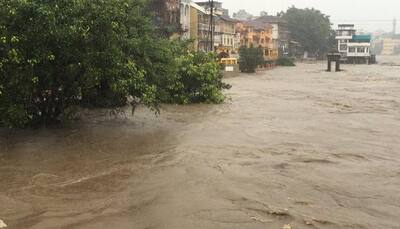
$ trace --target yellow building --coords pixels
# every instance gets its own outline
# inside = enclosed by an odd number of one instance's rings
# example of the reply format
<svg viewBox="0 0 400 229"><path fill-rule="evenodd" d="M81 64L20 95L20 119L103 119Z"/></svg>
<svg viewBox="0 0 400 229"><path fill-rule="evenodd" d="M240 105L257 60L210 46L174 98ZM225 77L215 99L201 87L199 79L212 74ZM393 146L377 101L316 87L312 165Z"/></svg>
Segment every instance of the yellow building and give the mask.
<svg viewBox="0 0 400 229"><path fill-rule="evenodd" d="M384 55L394 55L395 53L395 49L398 47L400 47L400 39L386 38L384 38L382 42L383 42L383 49L381 54Z"/></svg>
<svg viewBox="0 0 400 229"><path fill-rule="evenodd" d="M274 61L278 59L278 50L276 45L273 39L273 28L270 24L262 23L255 21L247 21L245 22L241 22L236 24L236 29L240 34L240 46L255 47L259 47L263 49L264 53L264 57L265 61Z"/></svg>
<svg viewBox="0 0 400 229"><path fill-rule="evenodd" d="M190 38L193 42L193 49L197 51L198 49L198 23L199 11L201 10L195 3L191 3L190 6L190 30L189 35L190 33Z"/></svg>
<svg viewBox="0 0 400 229"><path fill-rule="evenodd" d="M210 15L206 11L203 7L200 6L193 2L190 3L191 6L190 11L191 16L190 29L190 37L194 42L194 49L197 51L209 51L211 48L211 41L212 39L210 38L211 34L209 30Z"/></svg>

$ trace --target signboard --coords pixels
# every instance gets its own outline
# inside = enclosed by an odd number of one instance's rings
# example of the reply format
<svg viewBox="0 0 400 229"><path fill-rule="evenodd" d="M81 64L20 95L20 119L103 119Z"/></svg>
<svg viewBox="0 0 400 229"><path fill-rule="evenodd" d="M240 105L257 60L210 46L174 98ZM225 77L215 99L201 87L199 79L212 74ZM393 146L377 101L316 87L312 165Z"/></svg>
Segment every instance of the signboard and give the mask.
<svg viewBox="0 0 400 229"><path fill-rule="evenodd" d="M234 71L234 67L232 66L226 66L225 69L226 72L233 72Z"/></svg>

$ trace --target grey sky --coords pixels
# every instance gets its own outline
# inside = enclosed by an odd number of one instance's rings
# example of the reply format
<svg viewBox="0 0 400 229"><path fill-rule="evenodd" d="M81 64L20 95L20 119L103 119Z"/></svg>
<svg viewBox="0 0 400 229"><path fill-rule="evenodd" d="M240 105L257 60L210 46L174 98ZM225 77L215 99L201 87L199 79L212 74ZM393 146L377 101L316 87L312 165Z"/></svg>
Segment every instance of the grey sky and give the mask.
<svg viewBox="0 0 400 229"><path fill-rule="evenodd" d="M259 15L259 11L266 11L270 14L275 14L281 10L285 10L292 5L293 5L299 8L312 7L320 10L324 13L330 15L333 22L336 23L341 23L343 22L356 24L358 28L361 28L372 32L376 30L381 29L388 31L392 31L392 22L394 17L396 17L398 21L397 26L397 33L400 33L400 0L219 0L223 3L224 7L229 9L231 13L235 12L239 9L243 9L255 15Z"/></svg>

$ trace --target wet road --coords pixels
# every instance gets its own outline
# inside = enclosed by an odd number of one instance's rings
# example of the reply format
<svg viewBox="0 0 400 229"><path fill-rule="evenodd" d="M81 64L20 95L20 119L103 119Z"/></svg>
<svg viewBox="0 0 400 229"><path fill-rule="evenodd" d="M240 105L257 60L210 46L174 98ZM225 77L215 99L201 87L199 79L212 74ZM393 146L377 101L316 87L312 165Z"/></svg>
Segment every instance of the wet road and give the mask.
<svg viewBox="0 0 400 229"><path fill-rule="evenodd" d="M47 229L52 228L201 229L327 228L371 229L400 228L400 66L343 66L346 71L339 73L325 73L323 64L302 64L293 68L279 68L254 75L244 75L226 80L234 86L229 92L231 100L221 105L165 106L159 118L140 108L135 117L115 118L104 112L89 112L81 121L66 128L46 130L2 131L0 137L0 218L11 228Z"/></svg>

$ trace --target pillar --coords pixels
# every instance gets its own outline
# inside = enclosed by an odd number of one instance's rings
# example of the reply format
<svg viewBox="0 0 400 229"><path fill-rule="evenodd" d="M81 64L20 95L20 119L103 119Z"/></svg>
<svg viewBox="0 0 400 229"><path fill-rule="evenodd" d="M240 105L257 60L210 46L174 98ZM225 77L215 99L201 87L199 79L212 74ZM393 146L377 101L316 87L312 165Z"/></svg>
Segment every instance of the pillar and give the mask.
<svg viewBox="0 0 400 229"><path fill-rule="evenodd" d="M328 57L328 66L327 71L330 72L331 70L331 61Z"/></svg>
<svg viewBox="0 0 400 229"><path fill-rule="evenodd" d="M340 71L340 60L336 60L336 64L335 71L338 72Z"/></svg>

